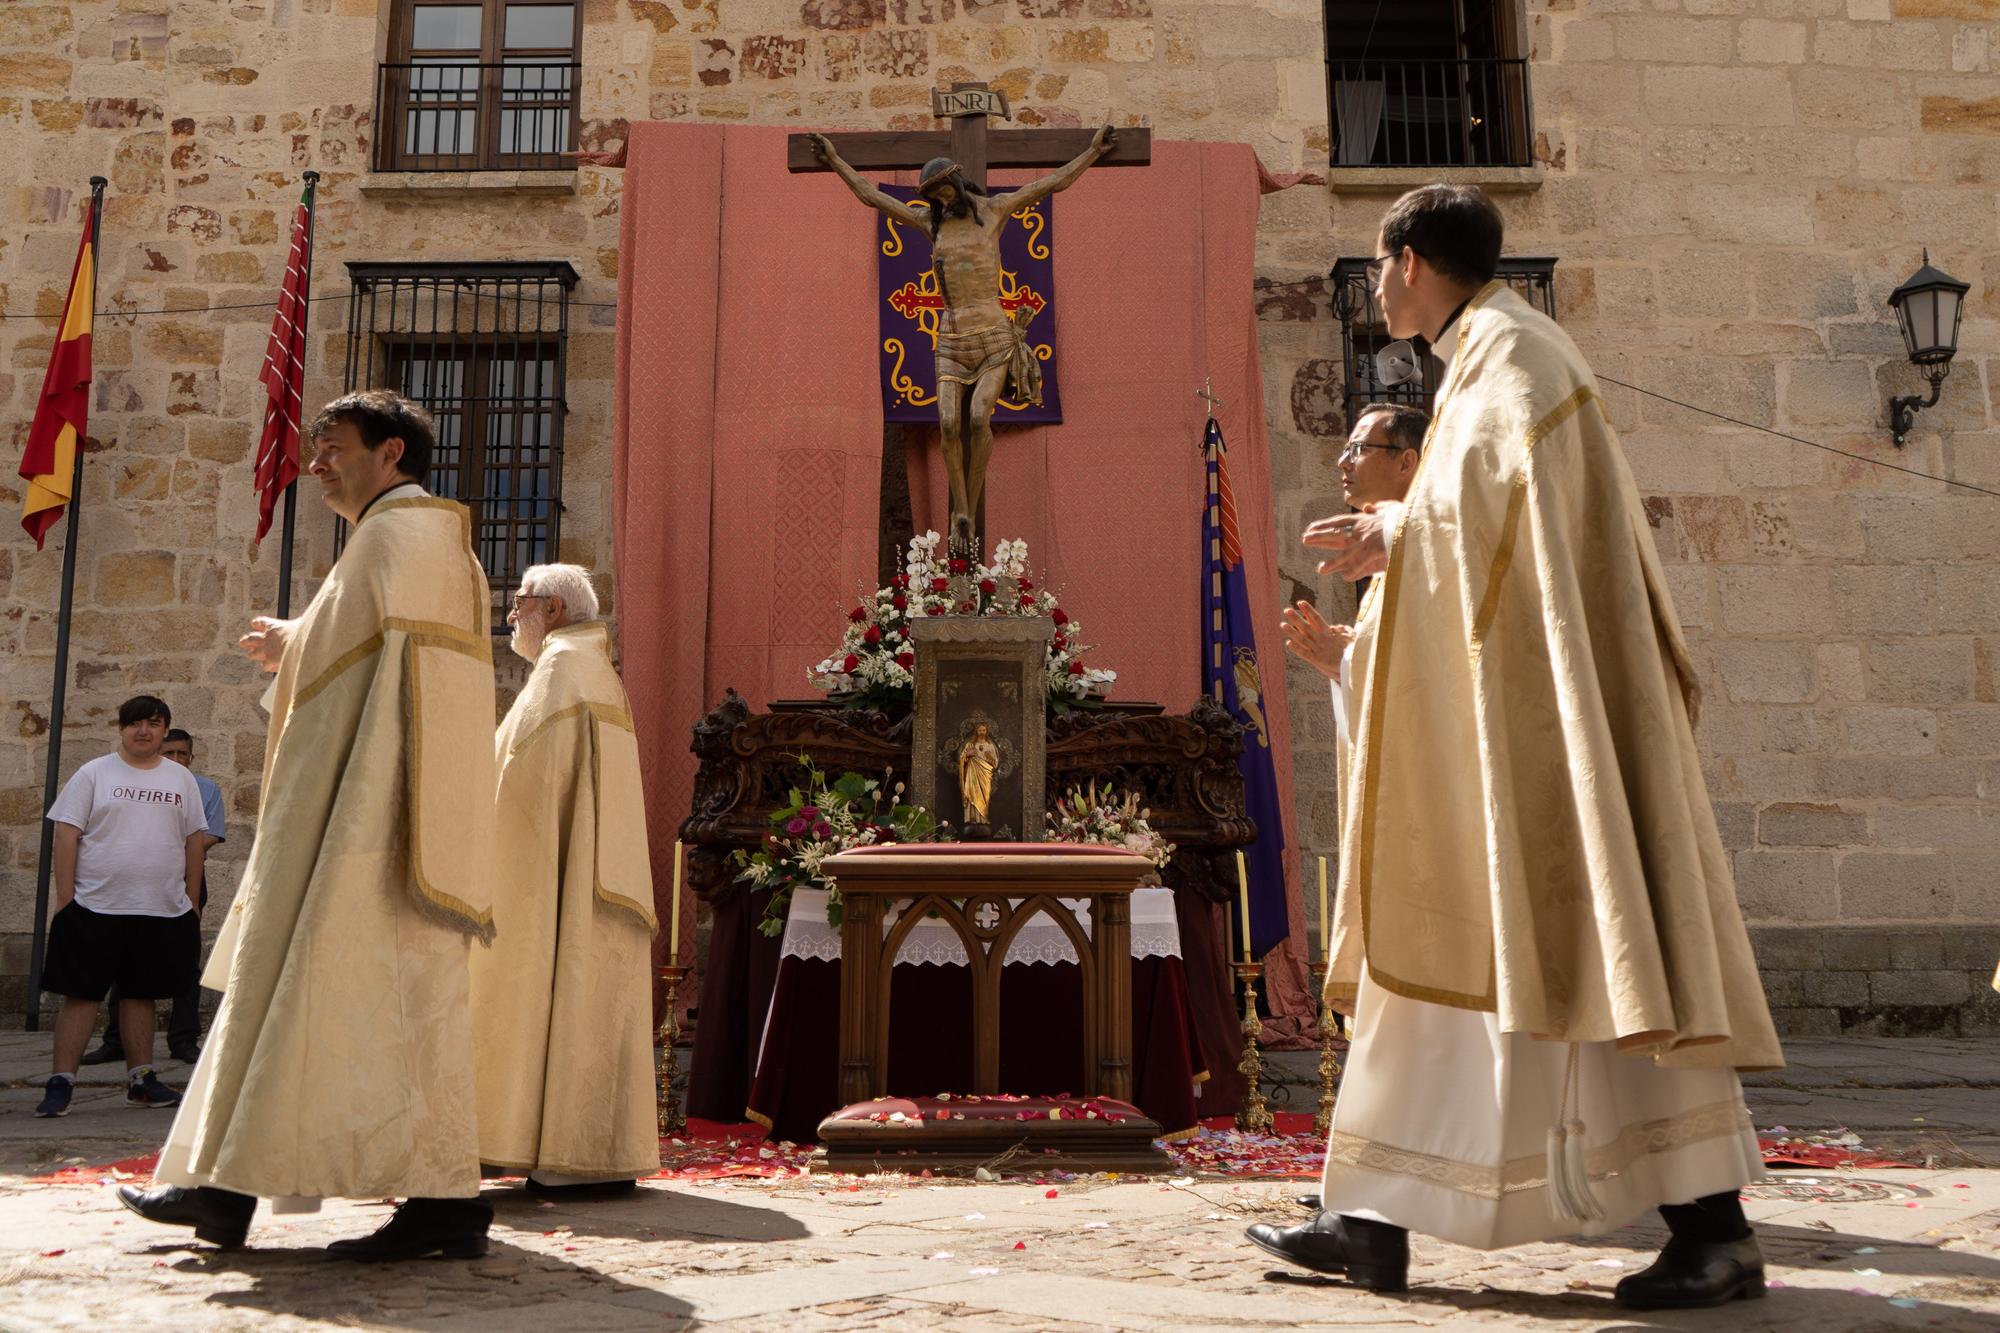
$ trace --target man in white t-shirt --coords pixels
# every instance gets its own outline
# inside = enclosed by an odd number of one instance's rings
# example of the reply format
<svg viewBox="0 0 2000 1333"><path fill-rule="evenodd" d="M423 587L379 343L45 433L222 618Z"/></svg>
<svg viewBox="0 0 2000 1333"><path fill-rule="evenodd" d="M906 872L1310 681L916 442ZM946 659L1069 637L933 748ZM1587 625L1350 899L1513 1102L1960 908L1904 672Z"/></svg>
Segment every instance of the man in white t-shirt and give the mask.
<svg viewBox="0 0 2000 1333"><path fill-rule="evenodd" d="M201 986L198 954L183 989L175 995L167 1028L168 1051L172 1059L192 1065L199 1056ZM124 1063L125 1055L117 1010L120 993L114 985L107 1004L110 1011L101 1043L82 1057L83 1065ZM207 850L226 841L225 800L219 784L199 773L193 775L201 792L208 827L204 845ZM185 729L169 729L160 748L160 756L193 770L194 738ZM201 884L189 886L188 894L198 915L206 910L205 860ZM178 858L181 850L175 847L169 855Z"/></svg>
<svg viewBox="0 0 2000 1333"><path fill-rule="evenodd" d="M119 987L118 1014L128 1065L127 1105L141 1108L172 1107L180 1094L159 1081L152 1067L156 1001L183 990L199 950L199 921L188 895L189 884L198 886L209 826L200 789L188 769L159 755L172 719L167 704L153 696L137 696L120 706L118 751L83 764L67 783L47 817L56 825L54 868L57 911L51 922L40 988L66 997L56 1019L54 1069L37 1116L67 1115L78 1066L108 989Z"/></svg>

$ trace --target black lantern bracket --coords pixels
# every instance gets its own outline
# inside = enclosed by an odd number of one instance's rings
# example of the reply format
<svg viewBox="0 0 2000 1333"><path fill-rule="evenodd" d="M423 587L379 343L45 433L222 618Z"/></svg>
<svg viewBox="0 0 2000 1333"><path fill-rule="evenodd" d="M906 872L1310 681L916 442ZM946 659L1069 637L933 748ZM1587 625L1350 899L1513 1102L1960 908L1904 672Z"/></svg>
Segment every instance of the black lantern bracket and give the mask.
<svg viewBox="0 0 2000 1333"><path fill-rule="evenodd" d="M1899 447L1903 446L1914 425L1915 416L1919 411L1934 406L1940 401L1942 384L1949 372L1949 363L1920 367L1920 371L1930 386L1929 396L1901 395L1891 397L1889 406L1893 443Z"/></svg>

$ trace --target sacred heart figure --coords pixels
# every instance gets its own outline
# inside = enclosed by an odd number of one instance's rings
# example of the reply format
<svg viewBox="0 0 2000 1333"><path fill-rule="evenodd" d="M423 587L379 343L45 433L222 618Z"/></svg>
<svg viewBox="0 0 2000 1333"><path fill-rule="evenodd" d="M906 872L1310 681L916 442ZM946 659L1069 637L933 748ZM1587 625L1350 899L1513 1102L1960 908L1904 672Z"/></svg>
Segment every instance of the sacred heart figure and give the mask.
<svg viewBox="0 0 2000 1333"><path fill-rule="evenodd" d="M965 832L970 836L975 828L982 829L989 827L989 815L995 776L1000 764L1000 752L993 740L987 722L978 722L972 735L959 750L957 762Z"/></svg>

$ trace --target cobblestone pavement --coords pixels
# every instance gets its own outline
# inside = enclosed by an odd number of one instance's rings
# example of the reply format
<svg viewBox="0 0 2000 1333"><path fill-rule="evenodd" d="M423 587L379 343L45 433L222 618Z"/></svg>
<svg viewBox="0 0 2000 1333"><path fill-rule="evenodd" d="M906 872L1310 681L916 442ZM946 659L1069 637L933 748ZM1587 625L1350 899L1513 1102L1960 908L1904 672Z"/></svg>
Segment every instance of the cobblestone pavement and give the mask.
<svg viewBox="0 0 2000 1333"><path fill-rule="evenodd" d="M1875 1143L1921 1144L1943 1160L1939 1169L1776 1173L1748 1202L1778 1287L1765 1299L1718 1312L1643 1314L1618 1310L1608 1298L1616 1279L1644 1264L1663 1237L1656 1226L1632 1227L1600 1245L1546 1244L1487 1254L1415 1238L1411 1293L1387 1298L1316 1280L1273 1280L1271 1263L1241 1239L1248 1221L1296 1219L1296 1182L1086 1180L1058 1185L806 1181L647 1185L630 1201L547 1207L506 1186L488 1187L498 1215L486 1260L360 1267L328 1261L321 1246L378 1225L382 1204L333 1202L320 1215L277 1220L260 1213L251 1249L227 1256L123 1212L104 1185L29 1185L28 1178L79 1158L98 1164L153 1150L166 1130L166 1115L123 1108L114 1075L84 1084L70 1118L34 1121L47 1037L0 1036L0 1331L116 1327L217 1330L350 1328L555 1333L573 1329L932 1329L1066 1329L1493 1327L1527 1329L2000 1329L2000 1169L1960 1165L2000 1142L2000 1042L1828 1041L1796 1045L1793 1068L1749 1089L1759 1127L1782 1123L1795 1132L1852 1124Z"/></svg>

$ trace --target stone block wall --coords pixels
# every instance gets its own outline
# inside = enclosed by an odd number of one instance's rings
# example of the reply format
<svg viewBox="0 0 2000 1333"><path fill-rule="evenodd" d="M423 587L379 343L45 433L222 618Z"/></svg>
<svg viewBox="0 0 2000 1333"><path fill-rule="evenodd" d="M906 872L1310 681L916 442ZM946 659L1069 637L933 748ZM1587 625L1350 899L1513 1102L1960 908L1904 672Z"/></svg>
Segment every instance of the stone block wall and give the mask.
<svg viewBox="0 0 2000 1333"><path fill-rule="evenodd" d="M1942 931L2000 922L2000 816L1989 801L2000 766L2000 502L1759 433L1767 426L1862 456L2000 489L2000 439L1988 362L2000 328L1994 189L2000 178L2000 83L1989 58L1993 0L1519 0L1532 69L1536 168L1484 175L1508 217L1510 253L1557 257L1557 313L1605 377L1735 417L1730 423L1606 383L1707 690L1699 740L1749 917L1827 941L1848 928ZM261 424L259 364L301 169L324 172L315 294L344 293L344 260L567 259L582 273L571 353L563 557L609 567L609 445L619 174L594 168L526 181L372 178L374 68L384 48L388 0L21 0L0 8L0 126L21 169L0 193L0 309L48 317L60 307L88 174L110 176L65 770L110 746L109 713L126 694L150 689L172 700L246 833L258 795L261 684L231 646L242 622L272 604L276 548L255 548L248 456ZM1328 169L1322 7L1307 0L584 0L584 146L615 147L632 119L724 120L821 128L927 128L930 87L980 77L1007 89L1022 125L1150 124L1164 137L1248 141L1273 171ZM1280 537L1338 506L1343 386L1324 274L1338 256L1371 254L1377 218L1395 191L1433 175L1334 170L1332 186L1267 196L1259 228L1260 335ZM59 558L11 537L0 548L0 978L25 971ZM1937 264L1974 284L1953 375L1904 450L1890 446L1882 404L1917 385L1882 301L1928 246ZM1290 668L1302 842L1307 854L1336 851L1332 723L1315 676ZM0 397L18 450L49 353L50 320L0 320ZM344 305L316 303L309 401L340 388ZM1352 600L1282 542L1280 596L1351 610ZM303 497L301 567L310 581L331 559L331 524ZM223 901L248 846L240 835L216 855Z"/></svg>

